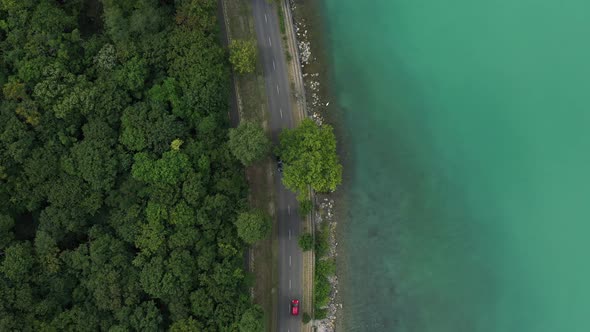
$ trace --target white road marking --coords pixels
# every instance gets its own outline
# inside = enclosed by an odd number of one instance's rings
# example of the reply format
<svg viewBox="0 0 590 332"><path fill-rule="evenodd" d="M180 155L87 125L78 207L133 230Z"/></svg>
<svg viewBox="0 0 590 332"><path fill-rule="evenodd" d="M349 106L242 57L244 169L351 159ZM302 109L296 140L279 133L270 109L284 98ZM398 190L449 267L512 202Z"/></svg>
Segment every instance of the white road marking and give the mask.
<svg viewBox="0 0 590 332"><path fill-rule="evenodd" d="M291 240L291 230L290 229L288 234L289 236L289 240Z"/></svg>
<svg viewBox="0 0 590 332"><path fill-rule="evenodd" d="M276 65L274 59L273 62L273 70L276 70Z"/></svg>
<svg viewBox="0 0 590 332"><path fill-rule="evenodd" d="M292 256L289 256L289 266L293 265L292 264Z"/></svg>
<svg viewBox="0 0 590 332"><path fill-rule="evenodd" d="M291 289L291 278L289 281L289 289Z"/></svg>
<svg viewBox="0 0 590 332"><path fill-rule="evenodd" d="M280 110L280 115L282 119L283 117L283 113L281 108Z"/></svg>
<svg viewBox="0 0 590 332"><path fill-rule="evenodd" d="M269 44L272 48L272 43L270 37L268 37Z"/></svg>
<svg viewBox="0 0 590 332"><path fill-rule="evenodd" d="M265 18L265 22L268 23L267 15L265 12L264 16Z"/></svg>
<svg viewBox="0 0 590 332"><path fill-rule="evenodd" d="M277 93L280 95L280 93L278 83L276 86Z"/></svg>
<svg viewBox="0 0 590 332"><path fill-rule="evenodd" d="M291 214L290 209L290 205L288 205L288 214L290 215Z"/></svg>

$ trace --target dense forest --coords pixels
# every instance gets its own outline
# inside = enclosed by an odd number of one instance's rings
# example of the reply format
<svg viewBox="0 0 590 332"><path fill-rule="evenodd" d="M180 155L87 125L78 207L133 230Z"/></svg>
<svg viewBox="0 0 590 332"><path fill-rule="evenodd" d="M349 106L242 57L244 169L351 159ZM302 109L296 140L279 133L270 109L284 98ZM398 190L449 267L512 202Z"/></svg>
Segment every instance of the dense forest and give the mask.
<svg viewBox="0 0 590 332"><path fill-rule="evenodd" d="M259 329L260 309L251 305L247 290L247 277L242 267L244 242L238 237L235 222L239 213L245 211L247 189L241 164L228 149L228 107L229 75L227 51L220 46L216 0L0 0L0 83L2 87L0 105L0 331L160 331L246 331Z"/></svg>

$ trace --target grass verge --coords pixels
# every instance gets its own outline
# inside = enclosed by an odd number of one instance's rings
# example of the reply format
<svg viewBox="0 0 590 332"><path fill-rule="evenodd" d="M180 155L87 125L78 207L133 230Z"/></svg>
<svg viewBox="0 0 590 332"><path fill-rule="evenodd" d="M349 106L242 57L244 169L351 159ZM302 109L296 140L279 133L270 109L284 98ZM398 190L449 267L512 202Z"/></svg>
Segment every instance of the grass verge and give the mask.
<svg viewBox="0 0 590 332"><path fill-rule="evenodd" d="M278 249L277 236L278 228L276 223L273 223L272 233L269 237L253 246L252 251L253 261L252 272L255 279L254 288L254 301L263 307L265 314L265 321L266 331L276 331L275 309L277 306L275 294L278 288L278 260L276 247ZM274 209L273 205L274 199L271 186L272 182L272 164L270 158L246 169L250 189L249 202L252 207L267 211L272 215Z"/></svg>
<svg viewBox="0 0 590 332"><path fill-rule="evenodd" d="M250 121L258 123L266 129L268 118L267 105L265 93L265 84L262 66L259 60L253 74L235 75L236 83L239 96L238 100L240 112L240 121ZM224 4L228 25L228 34L231 39L252 40L256 40L256 37L252 12L251 1L245 0L222 0Z"/></svg>
<svg viewBox="0 0 590 332"><path fill-rule="evenodd" d="M285 21L285 17L282 9L280 5L281 4L277 2L277 9L279 20L279 25L280 31L283 36L283 38L287 38L285 36L286 30Z"/></svg>
<svg viewBox="0 0 590 332"><path fill-rule="evenodd" d="M265 313L265 321L266 331L277 331L276 312L277 303L275 294L278 286L277 227L274 222L271 236L252 247L250 267L255 280L253 290L254 302L262 306ZM247 75L235 75L236 92L240 121L248 121L256 123L263 127L269 135L268 124L267 99L265 93L265 84L262 66L259 60L255 72ZM271 158L267 159L247 168L246 173L249 186L249 202L251 206L268 212L274 219L273 164ZM221 0L223 4L229 39L256 40L256 35L250 0Z"/></svg>

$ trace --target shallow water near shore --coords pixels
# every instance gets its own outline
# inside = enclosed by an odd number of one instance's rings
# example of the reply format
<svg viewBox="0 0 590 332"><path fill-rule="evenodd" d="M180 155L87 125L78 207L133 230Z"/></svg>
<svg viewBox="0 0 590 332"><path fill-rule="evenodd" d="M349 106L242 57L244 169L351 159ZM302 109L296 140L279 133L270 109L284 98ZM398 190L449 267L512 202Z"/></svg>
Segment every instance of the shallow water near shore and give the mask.
<svg viewBox="0 0 590 332"><path fill-rule="evenodd" d="M346 132L348 219L339 225L345 257L341 258L344 275L339 286L345 309L339 314L345 331L525 332L590 331L590 261L587 256L590 248L590 81L590 1L513 0L481 1L457 0L389 1L321 0L334 90L342 116L342 131Z"/></svg>

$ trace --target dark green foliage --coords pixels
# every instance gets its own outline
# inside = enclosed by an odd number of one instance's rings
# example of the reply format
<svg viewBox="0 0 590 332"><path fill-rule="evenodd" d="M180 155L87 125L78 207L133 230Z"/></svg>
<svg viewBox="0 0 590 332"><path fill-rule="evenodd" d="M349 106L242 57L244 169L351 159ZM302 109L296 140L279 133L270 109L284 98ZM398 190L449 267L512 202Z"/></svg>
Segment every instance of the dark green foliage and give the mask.
<svg viewBox="0 0 590 332"><path fill-rule="evenodd" d="M332 258L324 257L328 254L329 246L329 228L327 223L322 223L322 228L316 231L315 256L316 260L314 282L314 307L315 319L321 319L325 318L326 312L325 306L329 303L330 298L331 286L328 277L335 275L335 262Z"/></svg>
<svg viewBox="0 0 590 332"><path fill-rule="evenodd" d="M244 313L240 322L239 329L240 332L260 332L264 331L264 327L263 320L264 315L261 307L257 305L254 305Z"/></svg>
<svg viewBox="0 0 590 332"><path fill-rule="evenodd" d="M308 251L312 249L313 249L314 244L312 235L309 233L303 233L299 238L298 243L300 248L304 251Z"/></svg>
<svg viewBox="0 0 590 332"><path fill-rule="evenodd" d="M328 276L334 275L335 271L335 264L333 260L329 259L322 259L317 262L316 267L316 271L319 275Z"/></svg>
<svg viewBox="0 0 590 332"><path fill-rule="evenodd" d="M132 174L134 178L152 184L166 184L175 185L182 181L186 178L186 174L190 171L190 164L188 156L178 151L168 151L163 154L161 159L156 160L152 160L148 154L144 152L136 154L134 157L134 162L132 170Z"/></svg>
<svg viewBox="0 0 590 332"><path fill-rule="evenodd" d="M10 216L1 214L0 217L0 251L10 244L14 237L13 229L14 225L14 220Z"/></svg>
<svg viewBox="0 0 590 332"><path fill-rule="evenodd" d="M14 282L25 280L29 280L32 276L32 270L34 263L34 258L32 254L32 249L30 243L26 242L21 243L17 243L5 249L4 254L4 258L0 267L0 271L4 274L5 277Z"/></svg>
<svg viewBox="0 0 590 332"><path fill-rule="evenodd" d="M307 199L299 202L299 213L302 218L305 218L313 209L313 204L311 200Z"/></svg>
<svg viewBox="0 0 590 332"><path fill-rule="evenodd" d="M226 115L228 107L228 62L217 35L216 0L101 0L101 22L78 26L89 18L87 1L21 0L0 2L0 324L0 331L235 331L243 324L256 324L262 313L250 304L243 267L242 242L234 224L247 199L243 170L229 151Z"/></svg>
<svg viewBox="0 0 590 332"><path fill-rule="evenodd" d="M327 308L315 308L314 311L314 318L317 320L321 320L326 318L328 313Z"/></svg>
<svg viewBox="0 0 590 332"><path fill-rule="evenodd" d="M186 135L186 127L173 115L166 109L166 104L155 102L149 103L138 103L124 110L121 120L122 122L122 129L120 139L121 143L130 151L142 151L148 149L157 153L162 153L168 149L171 142L176 138Z"/></svg>
<svg viewBox="0 0 590 332"><path fill-rule="evenodd" d="M63 158L63 163L67 163L67 167L66 171L83 179L89 184L92 190L101 191L108 191L114 186L118 165L118 161L115 157L115 153L114 146L116 142L116 133L105 121L90 121L82 127L84 139L78 143L74 144L71 149L71 158Z"/></svg>
<svg viewBox="0 0 590 332"><path fill-rule="evenodd" d="M329 228L327 223L322 223L320 229L315 231L315 243L316 257L322 257L328 254L329 246Z"/></svg>
<svg viewBox="0 0 590 332"><path fill-rule="evenodd" d="M304 312L302 316L302 320L303 324L306 324L310 322L311 321L311 317L309 313L305 312Z"/></svg>
<svg viewBox="0 0 590 332"><path fill-rule="evenodd" d="M202 324L198 321L194 319L191 317L187 318L189 319L180 320L173 323L170 329L170 332L199 332L203 330Z"/></svg>

